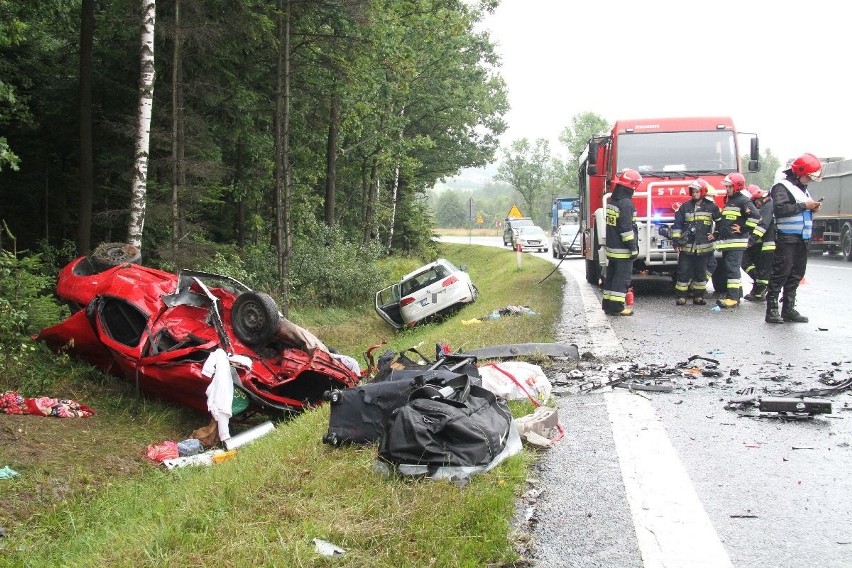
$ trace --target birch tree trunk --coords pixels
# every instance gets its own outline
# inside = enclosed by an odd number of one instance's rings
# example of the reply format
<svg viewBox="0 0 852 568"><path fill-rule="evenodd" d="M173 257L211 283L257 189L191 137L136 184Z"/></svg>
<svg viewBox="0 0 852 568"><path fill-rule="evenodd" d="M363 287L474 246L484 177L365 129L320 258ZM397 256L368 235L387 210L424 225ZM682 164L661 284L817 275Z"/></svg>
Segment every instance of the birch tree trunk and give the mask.
<svg viewBox="0 0 852 568"><path fill-rule="evenodd" d="M154 36L156 5L156 0L141 0L142 18L140 61L140 72L138 122L135 150L135 160L131 186L130 218L127 243L137 247L141 251L142 239L145 216L147 177L150 139L150 126L152 114L153 94L155 74L154 59Z"/></svg>

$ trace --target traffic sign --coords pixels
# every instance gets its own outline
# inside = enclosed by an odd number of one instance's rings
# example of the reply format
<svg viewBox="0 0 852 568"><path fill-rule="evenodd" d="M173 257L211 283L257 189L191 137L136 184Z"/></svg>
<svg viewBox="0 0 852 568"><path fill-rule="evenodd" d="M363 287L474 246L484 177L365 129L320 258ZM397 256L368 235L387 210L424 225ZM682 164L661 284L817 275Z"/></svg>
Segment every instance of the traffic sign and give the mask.
<svg viewBox="0 0 852 568"><path fill-rule="evenodd" d="M512 207L507 215L507 218L520 218L524 217L520 210L516 204L513 204Z"/></svg>

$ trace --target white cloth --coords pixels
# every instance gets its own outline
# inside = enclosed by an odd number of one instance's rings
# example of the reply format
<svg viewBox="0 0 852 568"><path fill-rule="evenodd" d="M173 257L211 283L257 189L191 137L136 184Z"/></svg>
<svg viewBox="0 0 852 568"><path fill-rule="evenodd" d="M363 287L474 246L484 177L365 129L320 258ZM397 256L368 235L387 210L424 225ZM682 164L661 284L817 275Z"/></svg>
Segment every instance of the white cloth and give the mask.
<svg viewBox="0 0 852 568"><path fill-rule="evenodd" d="M339 361L348 367L357 377L361 377L361 370L357 360L351 356L340 354L335 353L331 353L331 357Z"/></svg>
<svg viewBox="0 0 852 568"><path fill-rule="evenodd" d="M219 437L222 442L230 438L229 429L229 420L232 414L234 388L231 376L231 369L227 354L223 349L219 348L209 355L202 369L202 375L212 379L206 390L208 410L217 422Z"/></svg>

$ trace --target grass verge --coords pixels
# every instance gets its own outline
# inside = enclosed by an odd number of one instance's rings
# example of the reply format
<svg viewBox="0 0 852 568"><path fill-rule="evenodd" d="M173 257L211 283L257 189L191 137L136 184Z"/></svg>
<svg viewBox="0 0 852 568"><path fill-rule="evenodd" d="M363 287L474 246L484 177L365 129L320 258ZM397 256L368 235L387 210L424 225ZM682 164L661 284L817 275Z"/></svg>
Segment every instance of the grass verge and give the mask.
<svg viewBox="0 0 852 568"><path fill-rule="evenodd" d="M462 487L446 482L426 482L382 477L373 471L376 448L332 448L320 442L329 422L327 405L282 424L272 434L240 449L236 458L209 468L188 468L167 473L140 457L148 443L187 438L192 429L206 423L206 417L153 401L135 400L130 385L88 378L69 385L80 401L98 410L96 417L81 420L0 416L0 436L17 442L0 445L0 466L9 465L23 475L0 482L4 501L16 504L0 514L8 535L0 540L0 566L161 566L165 565L226 566L510 566L518 559L512 545L510 517L534 455L524 452ZM552 341L561 309L563 279L558 273L541 282L553 269L550 263L524 254L519 267L516 253L484 247L442 244L442 255L458 265L466 264L481 294L478 300L447 320L395 333L369 306L359 311L305 310L291 313L292 319L343 352L362 357L368 346L383 340L396 351L415 346L428 355L436 342L446 342L456 351L498 344ZM507 305L526 305L537 314L480 320ZM331 559L314 552L314 537L344 548L347 554ZM401 275L429 259L406 259L393 269Z"/></svg>

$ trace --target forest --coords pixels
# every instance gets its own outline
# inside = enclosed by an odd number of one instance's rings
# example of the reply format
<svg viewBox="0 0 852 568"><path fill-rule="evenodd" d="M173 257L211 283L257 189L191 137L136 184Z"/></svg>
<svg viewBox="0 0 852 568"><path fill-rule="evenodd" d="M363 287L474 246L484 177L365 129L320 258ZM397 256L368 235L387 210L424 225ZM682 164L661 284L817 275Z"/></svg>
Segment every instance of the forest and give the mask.
<svg viewBox="0 0 852 568"><path fill-rule="evenodd" d="M0 218L4 224L0 249L62 251L67 256L86 253L100 242L128 242L134 179L139 177L135 151L141 97L150 96L151 117L140 249L145 263L171 269L225 257L268 287L278 282L283 298L297 289L301 268L317 249L334 248L367 261L377 255L429 250L432 221L425 193L440 179L494 160L508 102L492 40L475 26L497 2L453 0L207 0L140 1L58 0L32 3L0 0ZM140 38L144 17L153 28L153 85L145 93L140 78Z"/></svg>

